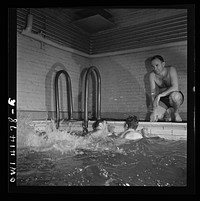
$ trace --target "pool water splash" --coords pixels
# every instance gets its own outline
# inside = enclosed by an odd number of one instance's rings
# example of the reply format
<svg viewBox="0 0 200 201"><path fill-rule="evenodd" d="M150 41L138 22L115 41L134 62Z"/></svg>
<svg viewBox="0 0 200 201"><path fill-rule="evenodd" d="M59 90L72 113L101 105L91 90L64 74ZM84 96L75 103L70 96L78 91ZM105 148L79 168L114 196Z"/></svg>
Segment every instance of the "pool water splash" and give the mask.
<svg viewBox="0 0 200 201"><path fill-rule="evenodd" d="M109 137L99 137L95 138L90 135L83 137L79 135L70 128L64 131L58 130L54 127L48 125L45 131L39 132L32 129L26 129L27 134L24 143L24 147L18 147L17 154L17 185L24 186L160 186L186 186L187 176L187 142L183 140L175 141L158 137L144 138L137 141L131 141Z"/></svg>
<svg viewBox="0 0 200 201"><path fill-rule="evenodd" d="M120 152L113 149L107 150L105 145L100 149L101 144L100 142L97 149L93 144L93 148L81 147L71 151L64 151L63 153L55 148L47 151L38 151L31 149L20 149L18 157L18 185L47 185L61 186L59 185L70 186L133 186L186 186L187 171L186 162L186 142L182 141L176 142L172 141L171 143L167 140L156 138L158 139L142 139L136 142L132 141L121 145L117 148L124 150ZM169 152L169 147L175 151ZM159 152L159 146L163 147Z"/></svg>

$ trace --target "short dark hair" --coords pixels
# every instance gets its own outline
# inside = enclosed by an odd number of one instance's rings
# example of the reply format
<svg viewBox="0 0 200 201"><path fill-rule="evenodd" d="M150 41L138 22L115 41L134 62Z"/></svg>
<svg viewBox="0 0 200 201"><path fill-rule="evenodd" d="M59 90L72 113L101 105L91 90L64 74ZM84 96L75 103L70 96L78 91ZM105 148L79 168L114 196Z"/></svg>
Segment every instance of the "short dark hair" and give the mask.
<svg viewBox="0 0 200 201"><path fill-rule="evenodd" d="M159 55L156 55L152 57L151 60L152 62L154 59L158 59L163 62L164 62L164 58L163 57Z"/></svg>
<svg viewBox="0 0 200 201"><path fill-rule="evenodd" d="M138 120L136 116L134 115L130 115L125 121L125 123L128 127L129 128L137 129L138 125Z"/></svg>
<svg viewBox="0 0 200 201"><path fill-rule="evenodd" d="M104 119L98 119L100 120L96 120L92 125L93 130L97 130L96 129L99 125L99 124L104 122Z"/></svg>

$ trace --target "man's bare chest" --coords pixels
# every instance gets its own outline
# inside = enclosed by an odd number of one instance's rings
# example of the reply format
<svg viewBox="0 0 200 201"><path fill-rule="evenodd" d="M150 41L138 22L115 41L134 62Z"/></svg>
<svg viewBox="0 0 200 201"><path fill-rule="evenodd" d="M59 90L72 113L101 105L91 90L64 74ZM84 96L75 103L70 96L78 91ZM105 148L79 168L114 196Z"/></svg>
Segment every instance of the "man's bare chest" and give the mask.
<svg viewBox="0 0 200 201"><path fill-rule="evenodd" d="M169 74L165 75L167 76L162 77L156 76L155 79L155 83L156 83L158 87L163 88L170 87L171 83L171 80Z"/></svg>

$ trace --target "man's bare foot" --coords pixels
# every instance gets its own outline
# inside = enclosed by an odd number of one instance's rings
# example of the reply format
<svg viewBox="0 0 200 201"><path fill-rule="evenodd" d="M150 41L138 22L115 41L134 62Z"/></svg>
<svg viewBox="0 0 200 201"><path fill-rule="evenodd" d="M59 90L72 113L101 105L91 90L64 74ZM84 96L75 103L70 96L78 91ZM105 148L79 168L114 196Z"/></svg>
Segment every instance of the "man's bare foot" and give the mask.
<svg viewBox="0 0 200 201"><path fill-rule="evenodd" d="M177 122L182 122L182 118L180 117L179 113L174 113L176 123Z"/></svg>
<svg viewBox="0 0 200 201"><path fill-rule="evenodd" d="M171 122L172 118L171 117L171 109L169 107L166 111L165 116L165 121Z"/></svg>

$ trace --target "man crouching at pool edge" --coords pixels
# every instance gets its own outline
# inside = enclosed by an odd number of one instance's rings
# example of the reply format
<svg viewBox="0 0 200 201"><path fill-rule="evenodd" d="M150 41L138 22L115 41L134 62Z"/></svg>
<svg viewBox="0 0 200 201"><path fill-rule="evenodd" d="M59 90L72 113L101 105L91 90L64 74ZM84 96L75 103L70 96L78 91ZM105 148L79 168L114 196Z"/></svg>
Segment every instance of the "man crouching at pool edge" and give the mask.
<svg viewBox="0 0 200 201"><path fill-rule="evenodd" d="M171 66L165 66L165 62L162 56L158 55L156 55L151 58L151 63L153 70L150 74L149 78L150 84L152 103L152 113L150 117L150 121L158 121L158 120L163 118L164 116L166 121L171 121L171 108L175 109L174 110L174 114L175 120L177 122L181 122L182 120L179 114L179 109L182 104L183 104L184 98L184 97L181 91L179 91L178 77L177 72L175 68ZM156 86L158 87L159 91L156 95Z"/></svg>

